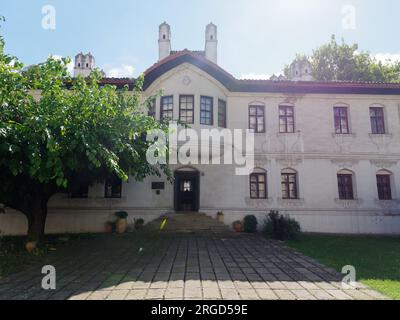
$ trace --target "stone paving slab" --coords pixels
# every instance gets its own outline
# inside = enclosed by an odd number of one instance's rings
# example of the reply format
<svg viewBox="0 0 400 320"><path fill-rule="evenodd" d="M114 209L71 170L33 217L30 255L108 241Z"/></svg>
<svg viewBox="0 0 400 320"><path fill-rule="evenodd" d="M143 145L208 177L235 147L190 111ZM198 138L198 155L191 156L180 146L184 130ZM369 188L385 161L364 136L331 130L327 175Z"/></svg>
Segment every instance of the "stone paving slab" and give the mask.
<svg viewBox="0 0 400 320"><path fill-rule="evenodd" d="M332 269L325 267L316 261L274 241L269 241L257 235L228 236L230 235L168 234L143 232L123 235L102 235L92 239L74 241L71 245L49 255L44 263L55 266L57 274L57 290L47 291L41 289L41 265L0 280L0 300L28 299L35 300L141 300L145 299L160 300L224 299L235 300L245 299L254 300L354 300L363 300L386 299L383 295L360 284L350 290L344 290L341 285L342 276Z"/></svg>

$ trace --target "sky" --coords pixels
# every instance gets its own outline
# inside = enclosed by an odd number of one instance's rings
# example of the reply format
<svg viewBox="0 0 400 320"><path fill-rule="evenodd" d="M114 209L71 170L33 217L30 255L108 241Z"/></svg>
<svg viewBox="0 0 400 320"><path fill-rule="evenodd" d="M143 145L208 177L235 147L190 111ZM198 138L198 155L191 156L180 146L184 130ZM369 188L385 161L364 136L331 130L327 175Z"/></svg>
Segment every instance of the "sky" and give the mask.
<svg viewBox="0 0 400 320"><path fill-rule="evenodd" d="M204 50L205 27L210 21L218 26L218 37L219 65L238 78L265 78L278 73L295 58L296 53L309 54L317 47L329 41L332 33L350 43L358 43L361 50L367 51L381 59L388 57L400 60L400 20L398 16L400 9L400 1L395 0L169 0L22 0L0 0L0 15L7 19L1 24L0 33L6 40L6 52L16 56L27 65L43 62L49 55L74 57L79 52L91 52L95 57L97 67L104 69L108 76L123 77L136 77L158 60L158 26L165 21L171 25L173 50L189 49ZM50 16L53 11L48 11L49 6L54 9L55 14Z"/></svg>

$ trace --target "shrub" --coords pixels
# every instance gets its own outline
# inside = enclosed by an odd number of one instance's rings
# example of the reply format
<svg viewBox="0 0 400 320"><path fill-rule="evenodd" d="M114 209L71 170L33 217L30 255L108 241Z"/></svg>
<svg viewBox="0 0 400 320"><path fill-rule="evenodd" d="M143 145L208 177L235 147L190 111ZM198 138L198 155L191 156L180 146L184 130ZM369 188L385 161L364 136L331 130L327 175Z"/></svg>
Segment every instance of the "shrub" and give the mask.
<svg viewBox="0 0 400 320"><path fill-rule="evenodd" d="M249 233L254 233L257 231L257 227L258 223L257 218L253 215L247 215L244 219L244 224L243 226L244 232Z"/></svg>
<svg viewBox="0 0 400 320"><path fill-rule="evenodd" d="M263 232L267 237L282 241L292 239L296 237L300 234L301 230L300 224L295 220L289 217L284 216L280 215L278 211L271 211L268 215L266 219Z"/></svg>
<svg viewBox="0 0 400 320"><path fill-rule="evenodd" d="M120 212L116 212L115 215L117 218L122 219L126 219L128 217L128 213L124 211L118 211Z"/></svg>
<svg viewBox="0 0 400 320"><path fill-rule="evenodd" d="M135 219L135 221L134 226L136 230L139 229L141 229L143 226L145 221L143 220L145 219L139 218L137 219Z"/></svg>

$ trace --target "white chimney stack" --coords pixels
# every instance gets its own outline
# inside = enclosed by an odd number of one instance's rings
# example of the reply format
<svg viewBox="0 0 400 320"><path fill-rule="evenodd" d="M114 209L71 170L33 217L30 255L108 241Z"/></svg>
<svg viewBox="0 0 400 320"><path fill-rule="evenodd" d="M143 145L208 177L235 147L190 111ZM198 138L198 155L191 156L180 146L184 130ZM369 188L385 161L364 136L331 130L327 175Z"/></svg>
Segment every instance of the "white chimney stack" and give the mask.
<svg viewBox="0 0 400 320"><path fill-rule="evenodd" d="M206 30L205 37L206 37L205 44L205 52L206 58L216 64L218 63L218 51L217 46L218 48L217 30L217 26L212 23L210 23L210 24L206 26Z"/></svg>

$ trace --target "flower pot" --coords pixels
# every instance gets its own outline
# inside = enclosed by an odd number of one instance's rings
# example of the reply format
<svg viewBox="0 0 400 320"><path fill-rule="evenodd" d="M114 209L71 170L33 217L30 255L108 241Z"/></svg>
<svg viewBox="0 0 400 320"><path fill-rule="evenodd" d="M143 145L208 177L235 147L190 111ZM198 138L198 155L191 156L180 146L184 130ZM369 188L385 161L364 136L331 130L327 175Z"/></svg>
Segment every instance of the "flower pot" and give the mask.
<svg viewBox="0 0 400 320"><path fill-rule="evenodd" d="M116 223L116 231L118 234L122 234L126 232L127 226L127 219L118 219Z"/></svg>
<svg viewBox="0 0 400 320"><path fill-rule="evenodd" d="M105 226L105 232L108 233L112 233L113 231L113 227L112 223L106 223Z"/></svg>
<svg viewBox="0 0 400 320"><path fill-rule="evenodd" d="M236 232L242 232L242 224L240 223L235 223L234 222L233 227Z"/></svg>
<svg viewBox="0 0 400 320"><path fill-rule="evenodd" d="M36 249L37 243L36 241L28 241L25 245L25 247L28 253L31 253Z"/></svg>
<svg viewBox="0 0 400 320"><path fill-rule="evenodd" d="M220 223L224 223L224 215L222 214L217 214L217 221Z"/></svg>

